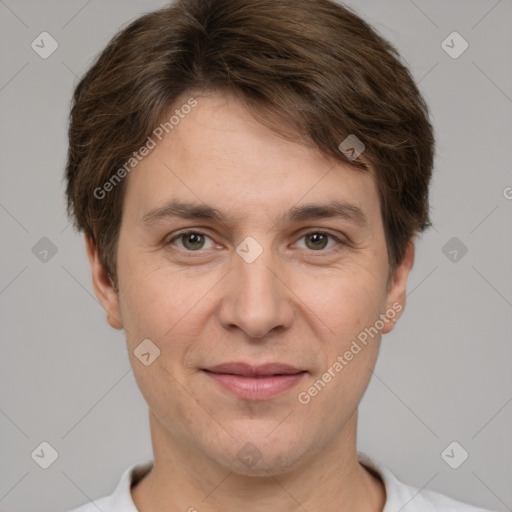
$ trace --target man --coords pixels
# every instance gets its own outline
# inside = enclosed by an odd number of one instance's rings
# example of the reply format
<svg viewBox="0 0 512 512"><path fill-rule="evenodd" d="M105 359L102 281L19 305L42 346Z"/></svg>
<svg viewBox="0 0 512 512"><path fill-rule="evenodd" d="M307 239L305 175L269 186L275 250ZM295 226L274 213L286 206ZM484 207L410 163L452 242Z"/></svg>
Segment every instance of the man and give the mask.
<svg viewBox="0 0 512 512"><path fill-rule="evenodd" d="M76 88L70 124L67 175L68 206L78 228L84 231L94 289L113 328L124 329L134 375L149 408L154 460L128 468L113 494L77 509L132 512L211 511L418 511L481 510L430 491L421 491L398 481L390 471L356 449L357 411L375 366L382 334L389 333L404 310L407 278L414 262L414 236L429 226L428 189L433 163L434 139L427 108L408 71L401 65L393 48L351 11L328 0L184 0L138 19L114 37Z"/></svg>

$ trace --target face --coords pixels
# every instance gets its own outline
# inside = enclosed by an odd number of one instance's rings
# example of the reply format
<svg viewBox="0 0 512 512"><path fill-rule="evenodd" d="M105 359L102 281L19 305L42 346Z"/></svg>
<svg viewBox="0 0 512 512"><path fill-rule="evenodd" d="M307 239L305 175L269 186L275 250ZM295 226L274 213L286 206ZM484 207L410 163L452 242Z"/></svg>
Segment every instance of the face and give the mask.
<svg viewBox="0 0 512 512"><path fill-rule="evenodd" d="M88 245L95 289L106 310L111 326L125 329L130 358L136 380L149 407L158 439L167 439L230 470L246 474L276 473L293 469L347 436L375 365L381 334L391 330L405 303L405 284L413 259L412 245L388 289L388 259L376 185L371 175L326 158L318 150L299 142L286 141L254 120L236 98L212 94L196 97L197 104L129 175L119 236L117 262L119 290L116 294L101 268L94 245ZM268 362L292 367L271 367ZM245 363L216 368L226 363Z"/></svg>

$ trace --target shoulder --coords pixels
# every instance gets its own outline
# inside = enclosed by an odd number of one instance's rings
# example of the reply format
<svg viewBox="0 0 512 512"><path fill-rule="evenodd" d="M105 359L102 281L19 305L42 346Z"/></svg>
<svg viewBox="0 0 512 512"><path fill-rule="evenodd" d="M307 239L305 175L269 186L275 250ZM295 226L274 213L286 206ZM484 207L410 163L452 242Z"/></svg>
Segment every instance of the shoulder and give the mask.
<svg viewBox="0 0 512 512"><path fill-rule="evenodd" d="M415 503L414 506L404 507L403 512L424 512L432 512L436 511L443 512L493 512L488 509L481 508L462 502L458 501L438 492L430 490L422 490L405 484L401 482L398 484L417 493L414 499Z"/></svg>
<svg viewBox="0 0 512 512"><path fill-rule="evenodd" d="M138 512L133 502L130 491L131 487L148 473L152 468L153 464L153 460L144 460L136 463L126 469L123 474L113 494L95 500L69 511L70 512Z"/></svg>
<svg viewBox="0 0 512 512"><path fill-rule="evenodd" d="M73 509L68 512L98 512L99 509L103 512L114 512L115 509L112 509L111 504L111 497L107 496L96 500L87 504L81 506Z"/></svg>
<svg viewBox="0 0 512 512"><path fill-rule="evenodd" d="M426 489L422 489L399 481L389 468L371 458L362 452L358 452L358 460L363 465L379 475L384 484L386 491L386 502L382 512L395 512L399 510L402 512L494 512L490 510L476 507L456 500L436 491Z"/></svg>

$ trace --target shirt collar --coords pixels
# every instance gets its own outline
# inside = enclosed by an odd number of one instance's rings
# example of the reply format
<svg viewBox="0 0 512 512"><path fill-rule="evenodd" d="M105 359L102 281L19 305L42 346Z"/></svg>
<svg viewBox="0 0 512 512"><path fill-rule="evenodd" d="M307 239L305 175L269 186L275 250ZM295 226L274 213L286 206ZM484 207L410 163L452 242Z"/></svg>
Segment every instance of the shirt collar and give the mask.
<svg viewBox="0 0 512 512"><path fill-rule="evenodd" d="M367 468L376 472L383 482L386 492L386 499L384 508L382 512L396 512L396 506L404 507L415 498L419 491L418 489L402 484L388 468L379 462L362 452L358 451L357 456L360 463ZM117 487L111 497L111 503L109 504L114 511L121 510L124 512L138 512L132 499L130 489L134 485L150 472L153 466L153 460L144 459L139 461L128 468L123 474Z"/></svg>
<svg viewBox="0 0 512 512"><path fill-rule="evenodd" d="M139 512L133 502L130 490L132 486L142 479L145 475L149 473L153 466L153 460L144 459L137 462L125 470L114 492L111 496L111 502L109 505L113 511L134 512Z"/></svg>

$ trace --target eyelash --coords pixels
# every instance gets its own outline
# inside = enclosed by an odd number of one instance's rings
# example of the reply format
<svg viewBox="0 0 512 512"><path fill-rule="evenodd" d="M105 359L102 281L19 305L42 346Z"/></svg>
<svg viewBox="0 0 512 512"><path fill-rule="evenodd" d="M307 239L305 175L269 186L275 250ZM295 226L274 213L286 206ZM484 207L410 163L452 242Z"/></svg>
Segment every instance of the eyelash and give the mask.
<svg viewBox="0 0 512 512"><path fill-rule="evenodd" d="M191 234L195 234L203 236L212 239L209 235L200 231L196 230L187 230L179 233L169 240L163 245L167 246L172 245L175 241L187 235ZM324 231L318 230L314 230L303 234L299 239L300 240L311 234L320 234L325 235L329 237L338 243L338 245L349 245L340 238L330 233ZM333 250L337 250L336 246L329 249L309 250L309 252L314 253L328 253ZM187 253L191 254L196 253L201 254L205 249L198 249L197 251L193 251L185 249L177 248L180 250Z"/></svg>

